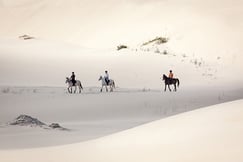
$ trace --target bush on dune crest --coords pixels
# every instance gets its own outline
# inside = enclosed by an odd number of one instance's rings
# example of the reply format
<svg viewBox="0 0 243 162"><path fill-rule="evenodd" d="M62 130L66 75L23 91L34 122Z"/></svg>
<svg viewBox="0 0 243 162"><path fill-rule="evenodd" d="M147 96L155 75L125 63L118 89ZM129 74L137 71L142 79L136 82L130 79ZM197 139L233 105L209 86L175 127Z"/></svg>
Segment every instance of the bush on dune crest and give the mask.
<svg viewBox="0 0 243 162"><path fill-rule="evenodd" d="M144 46L148 45L152 43L159 45L162 44L167 43L169 39L165 37L156 37L156 38L142 44L142 46Z"/></svg>

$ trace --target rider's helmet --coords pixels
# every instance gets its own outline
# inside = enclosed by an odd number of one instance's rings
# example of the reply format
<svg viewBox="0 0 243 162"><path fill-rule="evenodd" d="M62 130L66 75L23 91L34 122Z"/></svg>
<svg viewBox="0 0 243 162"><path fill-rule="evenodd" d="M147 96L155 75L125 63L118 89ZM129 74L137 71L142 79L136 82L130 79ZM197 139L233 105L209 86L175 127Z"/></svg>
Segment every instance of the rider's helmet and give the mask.
<svg viewBox="0 0 243 162"><path fill-rule="evenodd" d="M109 72L107 71L106 69L105 73Z"/></svg>
<svg viewBox="0 0 243 162"><path fill-rule="evenodd" d="M173 70L168 71L171 73L172 71Z"/></svg>

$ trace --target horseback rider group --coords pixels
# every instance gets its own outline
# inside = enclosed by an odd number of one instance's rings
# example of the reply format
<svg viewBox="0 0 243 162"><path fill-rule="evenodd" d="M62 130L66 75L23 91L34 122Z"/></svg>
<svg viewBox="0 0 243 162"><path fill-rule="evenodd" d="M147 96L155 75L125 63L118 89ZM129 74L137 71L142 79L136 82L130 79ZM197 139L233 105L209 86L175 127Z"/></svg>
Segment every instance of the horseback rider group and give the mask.
<svg viewBox="0 0 243 162"><path fill-rule="evenodd" d="M109 77L108 71L106 69L104 76L106 84L109 85L110 80ZM73 71L70 78L73 85L75 85L76 81L74 72Z"/></svg>
<svg viewBox="0 0 243 162"><path fill-rule="evenodd" d="M169 91L170 89L169 85L172 84L174 84L175 88L175 92L176 90L176 84L177 82L179 87L179 80L178 78L174 78L174 75L171 69L169 72L168 78L166 75L163 75L163 80L165 80L165 84L166 85L168 85ZM109 75L107 70L106 69L104 76L104 84L102 85L106 85L108 86L110 82L114 84L114 81L112 80L110 80ZM72 85L70 86L74 86L75 85L77 81L76 81L74 72L72 72L72 74L70 78ZM165 90L166 92L166 86L165 86ZM80 84L81 86L81 83Z"/></svg>
<svg viewBox="0 0 243 162"><path fill-rule="evenodd" d="M110 81L108 72L106 69L104 76L107 86L108 85ZM74 86L76 82L76 81L74 72L72 72L72 74L70 78L73 84ZM171 80L172 80L174 75L171 69L169 72L169 75L168 75L170 79Z"/></svg>

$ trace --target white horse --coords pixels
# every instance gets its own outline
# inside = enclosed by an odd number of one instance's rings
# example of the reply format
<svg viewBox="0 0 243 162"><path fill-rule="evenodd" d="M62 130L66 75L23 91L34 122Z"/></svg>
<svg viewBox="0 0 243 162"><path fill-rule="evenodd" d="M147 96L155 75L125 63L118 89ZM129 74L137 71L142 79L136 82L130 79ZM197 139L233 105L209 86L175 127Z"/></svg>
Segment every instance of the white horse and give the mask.
<svg viewBox="0 0 243 162"><path fill-rule="evenodd" d="M99 81L101 80L102 82L102 88L101 86L100 92L102 92L103 88L104 85L106 88L106 93L108 90L107 86L109 86L110 86L110 90L112 93L113 89L114 87L115 89L115 84L114 80L110 79L109 83L107 84L109 85L107 85L106 81L104 77L100 76Z"/></svg>
<svg viewBox="0 0 243 162"><path fill-rule="evenodd" d="M77 82L73 85L73 83L71 79L67 77L66 78L66 83L68 83L68 88L67 88L69 93L72 93L72 88L74 85L75 88L74 93L76 93L77 87L78 85L79 89L79 93L81 93L81 89L83 89L81 82L78 80L75 81Z"/></svg>

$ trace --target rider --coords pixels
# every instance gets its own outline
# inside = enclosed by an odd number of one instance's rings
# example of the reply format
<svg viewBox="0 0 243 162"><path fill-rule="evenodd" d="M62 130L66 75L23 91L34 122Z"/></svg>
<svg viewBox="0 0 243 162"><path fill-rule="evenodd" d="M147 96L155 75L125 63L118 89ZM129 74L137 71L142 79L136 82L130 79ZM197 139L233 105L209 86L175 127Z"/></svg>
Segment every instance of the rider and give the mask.
<svg viewBox="0 0 243 162"><path fill-rule="evenodd" d="M73 85L75 85L76 81L75 79L75 75L73 71L71 76L72 77L70 77Z"/></svg>
<svg viewBox="0 0 243 162"><path fill-rule="evenodd" d="M169 78L172 79L174 74L173 75L172 70L170 70L169 73Z"/></svg>
<svg viewBox="0 0 243 162"><path fill-rule="evenodd" d="M108 85L110 80L109 81L109 76L108 71L105 71L105 73L104 77L107 85Z"/></svg>
<svg viewBox="0 0 243 162"><path fill-rule="evenodd" d="M172 81L173 77L174 73L173 75L172 70L170 70L169 73L170 84Z"/></svg>

